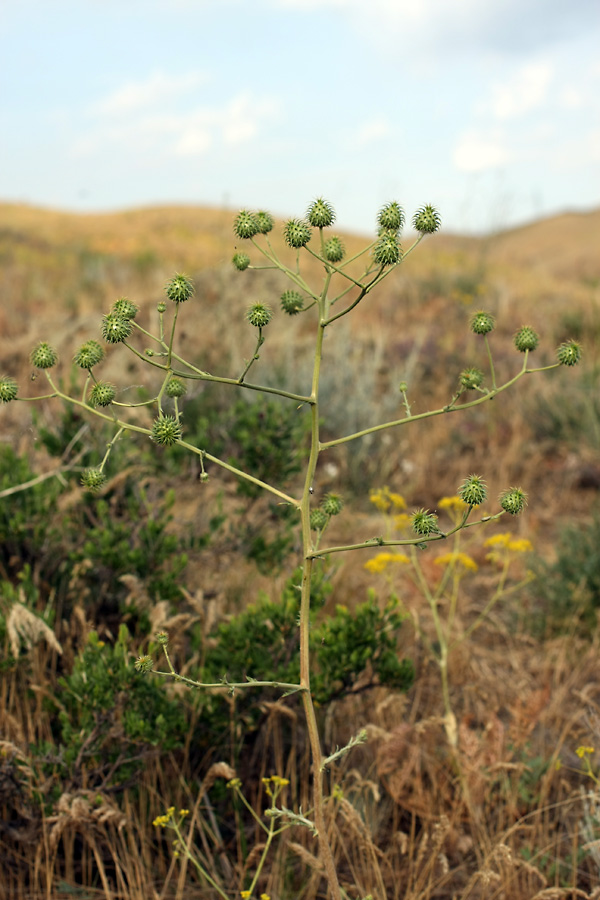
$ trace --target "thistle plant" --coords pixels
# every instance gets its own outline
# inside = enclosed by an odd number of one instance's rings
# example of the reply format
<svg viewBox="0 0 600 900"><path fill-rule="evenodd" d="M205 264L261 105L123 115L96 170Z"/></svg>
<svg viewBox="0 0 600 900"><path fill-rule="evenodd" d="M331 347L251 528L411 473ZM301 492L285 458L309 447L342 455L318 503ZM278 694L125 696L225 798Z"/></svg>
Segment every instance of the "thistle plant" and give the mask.
<svg viewBox="0 0 600 900"><path fill-rule="evenodd" d="M428 508L414 511L411 536L355 534L355 542L338 546L327 542L327 531L333 518L344 515L343 497L331 493L321 496L316 480L318 460L339 447L372 434L400 428L416 421L467 410L490 401L530 373L576 364L582 354L576 341L560 345L555 364L532 368L529 358L538 346L539 336L526 324L517 333L513 342L523 361L506 383L498 383L492 355L493 316L483 310L472 316L471 329L482 340L488 372L467 363L443 407L413 414L408 383L401 386L402 415L326 441L321 439L321 388L324 336L361 304L408 259L421 242L437 232L442 222L436 208L425 204L411 217L416 236L406 250L401 239L406 215L396 200L383 206L377 217L377 236L359 252L348 258L343 241L330 231L336 214L329 202L320 197L310 204L304 217L290 219L283 226L283 240L296 259L288 265L270 242L275 222L269 212L244 210L234 218L234 235L243 245L232 258L233 267L247 280L256 269L275 269L286 276L291 286L271 305L255 300L246 308L250 353L237 374L227 376L206 371L179 355L175 339L179 317L194 300L194 285L184 273L177 273L165 287L165 299L158 304L158 334L151 333L140 322L138 304L121 297L103 318L99 329L106 345L121 345L158 379L151 397L141 403L125 403L117 388L97 375L104 353L102 344L94 338L85 342L73 357L83 382L78 394L67 393L53 373L59 353L45 341L32 350L31 362L46 379L49 391L30 400L58 399L112 426L114 434L98 464L82 473L81 483L87 491L102 492L115 443L128 433L142 434L160 447L179 446L199 458L202 483L221 469L264 491L295 510L301 549L299 636L299 681L285 684L269 682L274 693L301 695L312 761L312 799L310 821L332 900L342 899L325 817L325 782L328 757L323 752L311 686L310 625L311 585L313 570L320 558L356 550L401 547L410 552L456 538L461 531L504 514L518 515L527 501L521 487L509 487L500 500L500 513L478 518L476 513L485 496L485 482L481 476L467 476L460 492L463 507L449 527ZM310 422L310 446L305 465L302 489L293 494L218 456L207 446L197 446L188 440L182 414L185 384L197 382L229 385L237 390L277 395L304 411ZM249 380L268 335L289 317L311 316L314 341L312 376L303 394ZM251 672L245 681L232 684L192 682L195 689L236 691L257 686ZM8 376L0 378L0 402L20 400L15 382ZM316 285L303 273L302 260L308 256L319 264L323 279ZM166 676L183 683L191 681L179 675L169 663L167 634L158 637L167 660ZM153 659L146 654L137 661L139 674L156 672ZM146 406L154 419L147 425L140 418L140 406Z"/></svg>

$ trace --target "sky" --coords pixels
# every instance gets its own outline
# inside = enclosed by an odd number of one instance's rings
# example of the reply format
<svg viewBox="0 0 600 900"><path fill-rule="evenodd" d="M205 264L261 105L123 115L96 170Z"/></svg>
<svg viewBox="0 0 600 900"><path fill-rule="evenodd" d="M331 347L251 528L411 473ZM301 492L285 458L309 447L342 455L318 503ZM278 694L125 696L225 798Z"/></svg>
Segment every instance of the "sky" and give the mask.
<svg viewBox="0 0 600 900"><path fill-rule="evenodd" d="M231 209L260 208L285 217L302 216L311 200L322 195L336 207L339 229L371 234L381 204L398 199L409 215L426 202L439 208L445 230L482 234L566 210L585 210L600 206L600 2L593 0L339 0L0 0L0 199L75 211L105 211L160 204L206 205Z"/></svg>

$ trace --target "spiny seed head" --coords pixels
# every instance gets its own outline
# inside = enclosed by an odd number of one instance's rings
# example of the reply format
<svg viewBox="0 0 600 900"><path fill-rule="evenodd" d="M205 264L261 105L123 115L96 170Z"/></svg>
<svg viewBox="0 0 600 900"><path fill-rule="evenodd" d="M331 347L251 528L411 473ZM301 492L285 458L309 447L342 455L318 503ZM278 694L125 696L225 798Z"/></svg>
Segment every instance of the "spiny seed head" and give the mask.
<svg viewBox="0 0 600 900"><path fill-rule="evenodd" d="M105 407L110 405L116 397L116 390L114 385L104 382L97 382L93 387L89 395L89 404L95 407Z"/></svg>
<svg viewBox="0 0 600 900"><path fill-rule="evenodd" d="M99 492L106 482L106 477L100 469L96 468L88 468L83 473L81 477L81 484L89 491L93 493Z"/></svg>
<svg viewBox="0 0 600 900"><path fill-rule="evenodd" d="M426 536L439 533L439 528L437 524L437 516L426 509L420 509L413 513L411 518L413 530L419 535Z"/></svg>
<svg viewBox="0 0 600 900"><path fill-rule="evenodd" d="M128 319L133 319L137 314L139 307L127 298L124 297L117 300L113 305L111 312Z"/></svg>
<svg viewBox="0 0 600 900"><path fill-rule="evenodd" d="M147 655L143 655L145 656L138 657L134 665L135 669L142 674L146 674L152 671L154 664L152 658Z"/></svg>
<svg viewBox="0 0 600 900"><path fill-rule="evenodd" d="M515 333L514 342L516 349L522 352L531 351L535 350L539 343L539 336L530 326L524 326Z"/></svg>
<svg viewBox="0 0 600 900"><path fill-rule="evenodd" d="M251 325L258 327L265 327L271 320L273 313L270 307L265 304L259 302L252 305L247 311L246 316Z"/></svg>
<svg viewBox="0 0 600 900"><path fill-rule="evenodd" d="M256 216L247 210L243 210L239 212L234 221L233 229L236 236L241 239L249 239L255 236L260 230L258 221Z"/></svg>
<svg viewBox="0 0 600 900"><path fill-rule="evenodd" d="M194 287L192 282L186 275L178 273L165 286L165 291L167 298L178 304L186 301L194 294Z"/></svg>
<svg viewBox="0 0 600 900"><path fill-rule="evenodd" d="M484 375L482 371L474 367L468 367L462 371L459 377L460 385L467 390L479 388L484 380Z"/></svg>
<svg viewBox="0 0 600 900"><path fill-rule="evenodd" d="M320 507L325 514L329 516L334 516L339 514L343 507L343 500L338 494L332 493L328 493L323 499Z"/></svg>
<svg viewBox="0 0 600 900"><path fill-rule="evenodd" d="M235 253L232 259L233 266L239 271L245 271L249 266L251 262L250 258L247 254L243 253Z"/></svg>
<svg viewBox="0 0 600 900"><path fill-rule="evenodd" d="M402 229L405 221L405 215L404 211L400 206L397 201L393 201L384 205L380 210L377 216L377 221L380 228L387 231L398 232Z"/></svg>
<svg viewBox="0 0 600 900"><path fill-rule="evenodd" d="M168 415L160 415L153 423L151 431L151 439L158 444L165 446L171 446L177 442L181 437L182 433L181 425L175 417Z"/></svg>
<svg viewBox="0 0 600 900"><path fill-rule="evenodd" d="M465 480L459 489L458 494L463 501L469 506L474 507L481 505L486 500L487 494L487 488L483 478L477 475L470 475Z"/></svg>
<svg viewBox="0 0 600 900"><path fill-rule="evenodd" d="M562 343L557 349L557 358L560 364L571 367L577 365L581 359L582 352L580 344L575 341L568 341Z"/></svg>
<svg viewBox="0 0 600 900"><path fill-rule="evenodd" d="M253 215L258 225L258 233L263 234L267 234L272 231L274 224L274 219L272 215L265 211L260 211Z"/></svg>
<svg viewBox="0 0 600 900"><path fill-rule="evenodd" d="M8 376L0 376L0 403L7 403L15 399L17 396L18 389L16 381Z"/></svg>
<svg viewBox="0 0 600 900"><path fill-rule="evenodd" d="M168 643L168 633L164 631L160 631L155 634L155 638L158 643L162 646L166 646Z"/></svg>
<svg viewBox="0 0 600 900"><path fill-rule="evenodd" d="M37 368L42 369L48 369L55 365L58 360L58 353L46 342L40 342L33 350L31 353L30 358L31 363Z"/></svg>
<svg viewBox="0 0 600 900"><path fill-rule="evenodd" d="M101 362L104 357L104 351L101 345L96 340L88 340L78 350L73 359L74 363L82 369L90 369L95 365Z"/></svg>
<svg viewBox="0 0 600 900"><path fill-rule="evenodd" d="M318 198L309 205L307 213L307 217L311 226L321 228L331 226L335 220L335 212L331 204L322 198Z"/></svg>
<svg viewBox="0 0 600 900"><path fill-rule="evenodd" d="M310 518L310 526L312 530L322 531L330 520L328 515L322 508L318 508L311 511Z"/></svg>
<svg viewBox="0 0 600 900"><path fill-rule="evenodd" d="M164 314L166 310L166 304L164 301L160 301L157 305L157 310L160 314Z"/></svg>
<svg viewBox="0 0 600 900"><path fill-rule="evenodd" d="M288 246L294 249L298 249L307 245L312 236L311 226L306 221L298 219L291 219L284 226L284 239Z"/></svg>
<svg viewBox="0 0 600 900"><path fill-rule="evenodd" d="M432 205L425 205L415 212L412 223L415 230L423 234L431 234L436 232L441 226L441 217L438 211Z"/></svg>
<svg viewBox="0 0 600 900"><path fill-rule="evenodd" d="M101 325L101 331L102 335L107 342L114 344L125 341L132 331L132 321L129 319L111 312L104 316Z"/></svg>
<svg viewBox="0 0 600 900"><path fill-rule="evenodd" d="M482 335L490 333L495 328L495 320L492 315L484 311L477 311L472 317L470 321L470 328L475 334Z"/></svg>
<svg viewBox="0 0 600 900"><path fill-rule="evenodd" d="M337 263L341 261L345 254L345 248L339 237L334 236L325 242L323 250L324 256L327 261L333 263Z"/></svg>
<svg viewBox="0 0 600 900"><path fill-rule="evenodd" d="M281 296L281 308L286 314L292 316L297 314L304 308L304 299L299 292L292 290L285 290Z"/></svg>
<svg viewBox="0 0 600 900"><path fill-rule="evenodd" d="M502 493L499 498L499 503L504 511L512 515L517 515L522 512L527 503L527 494L520 488L516 487L512 487Z"/></svg>
<svg viewBox="0 0 600 900"><path fill-rule="evenodd" d="M172 377L167 383L165 390L166 395L171 398L178 398L185 395L187 392L187 385L180 379Z"/></svg>
<svg viewBox="0 0 600 900"><path fill-rule="evenodd" d="M385 266L395 265L400 261L402 253L396 233L386 231L381 234L374 247L373 252L373 258L378 265Z"/></svg>

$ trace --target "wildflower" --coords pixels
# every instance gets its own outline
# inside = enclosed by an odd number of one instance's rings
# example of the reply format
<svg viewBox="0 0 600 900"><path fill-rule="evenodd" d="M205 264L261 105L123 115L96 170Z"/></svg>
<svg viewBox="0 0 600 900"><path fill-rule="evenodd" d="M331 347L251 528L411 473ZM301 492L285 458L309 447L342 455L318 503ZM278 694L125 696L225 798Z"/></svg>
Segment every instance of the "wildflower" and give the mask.
<svg viewBox="0 0 600 900"><path fill-rule="evenodd" d="M579 746L575 752L577 756L582 760L586 755L595 753L595 748L588 746Z"/></svg>
<svg viewBox="0 0 600 900"><path fill-rule="evenodd" d="M455 510L460 512L464 511L467 505L461 497L457 495L452 496L445 496L439 500L438 505L440 509Z"/></svg>
<svg viewBox="0 0 600 900"><path fill-rule="evenodd" d="M411 523L411 516L405 513L401 513L393 517L394 527L399 530L404 528Z"/></svg>
<svg viewBox="0 0 600 900"><path fill-rule="evenodd" d="M467 554L463 552L449 552L438 557L434 560L435 564L442 565L460 564L465 570L477 571L478 567L476 562Z"/></svg>
<svg viewBox="0 0 600 900"><path fill-rule="evenodd" d="M487 539L484 543L484 547L491 547L502 546L507 547L511 540L512 536L512 532L505 532L507 533L498 534L491 537Z"/></svg>
<svg viewBox="0 0 600 900"><path fill-rule="evenodd" d="M247 899L251 897L251 891L247 890L245 890L240 892L240 897L241 895L242 900L249 900Z"/></svg>
<svg viewBox="0 0 600 900"><path fill-rule="evenodd" d="M364 564L364 568L373 574L381 574L389 565L398 564L408 564L410 561L406 554L386 552L381 552Z"/></svg>
<svg viewBox="0 0 600 900"><path fill-rule="evenodd" d="M507 546L510 551L522 553L527 552L531 552L533 549L532 543L527 539L516 539L508 542Z"/></svg>

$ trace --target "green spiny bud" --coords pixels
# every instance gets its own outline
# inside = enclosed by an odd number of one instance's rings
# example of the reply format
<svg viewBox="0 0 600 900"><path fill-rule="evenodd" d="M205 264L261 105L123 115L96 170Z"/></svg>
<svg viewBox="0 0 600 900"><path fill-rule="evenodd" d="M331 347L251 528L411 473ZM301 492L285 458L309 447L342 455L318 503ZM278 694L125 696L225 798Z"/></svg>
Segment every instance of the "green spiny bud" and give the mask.
<svg viewBox="0 0 600 900"><path fill-rule="evenodd" d="M134 666L136 670L142 674L146 674L153 670L154 663L151 657L147 655L145 655L136 659Z"/></svg>
<svg viewBox="0 0 600 900"><path fill-rule="evenodd" d="M166 310L166 305L164 301L160 301L157 305L157 310L160 314L164 314Z"/></svg>
<svg viewBox="0 0 600 900"><path fill-rule="evenodd" d="M267 211L258 211L254 217L258 225L258 233L263 234L267 234L272 231L274 224L274 219Z"/></svg>
<svg viewBox="0 0 600 900"><path fill-rule="evenodd" d="M382 266L388 266L397 264L400 261L402 253L396 233L385 231L379 238L374 247L373 256L376 263Z"/></svg>
<svg viewBox="0 0 600 900"><path fill-rule="evenodd" d="M323 509L318 508L311 511L310 516L310 526L312 530L323 531L329 520L329 516Z"/></svg>
<svg viewBox="0 0 600 900"><path fill-rule="evenodd" d="M401 230L404 224L405 218L404 212L396 200L384 205L380 210L377 217L377 221L381 229L388 231L397 232Z"/></svg>
<svg viewBox="0 0 600 900"><path fill-rule="evenodd" d="M321 228L331 226L335 220L335 213L331 204L322 198L318 198L310 204L307 213L307 217L311 226Z"/></svg>
<svg viewBox="0 0 600 900"><path fill-rule="evenodd" d="M194 294L194 287L192 282L188 277L183 274L177 274L165 285L165 291L167 298L178 304L186 301Z"/></svg>
<svg viewBox="0 0 600 900"><path fill-rule="evenodd" d="M251 262L250 258L247 254L243 253L235 253L232 259L233 266L239 271L245 271L249 266Z"/></svg>
<svg viewBox="0 0 600 900"><path fill-rule="evenodd" d="M483 335L490 333L495 328L495 318L490 314L483 311L477 311L472 317L470 321L471 330L476 334Z"/></svg>
<svg viewBox="0 0 600 900"><path fill-rule="evenodd" d="M281 308L286 314L292 316L297 314L304 308L304 299L298 291L290 290L286 290L281 296Z"/></svg>
<svg viewBox="0 0 600 900"><path fill-rule="evenodd" d="M343 500L338 494L332 493L328 493L322 500L320 507L325 514L329 516L334 516L339 514L343 507Z"/></svg>
<svg viewBox="0 0 600 900"><path fill-rule="evenodd" d="M0 376L0 403L7 403L15 399L17 396L18 389L17 384L10 376Z"/></svg>
<svg viewBox="0 0 600 900"><path fill-rule="evenodd" d="M401 381L398 386L398 390L402 393L406 393L407 389L408 389L408 385L406 381Z"/></svg>
<svg viewBox="0 0 600 900"><path fill-rule="evenodd" d="M298 249L307 245L312 236L311 228L308 222L297 219L291 219L284 226L284 239L288 246L294 249Z"/></svg>
<svg viewBox="0 0 600 900"><path fill-rule="evenodd" d="M113 305L111 312L128 319L134 319L140 309L135 303L124 297L117 300Z"/></svg>
<svg viewBox="0 0 600 900"><path fill-rule="evenodd" d="M165 390L166 395L171 398L178 398L184 396L187 392L187 385L180 379L172 377L167 383Z"/></svg>
<svg viewBox="0 0 600 900"><path fill-rule="evenodd" d="M515 333L514 342L516 349L522 352L531 351L535 350L539 342L539 336L530 326L524 326Z"/></svg>
<svg viewBox="0 0 600 900"><path fill-rule="evenodd" d="M431 234L436 232L441 226L441 217L437 210L432 205L425 205L416 212L413 217L413 228L422 234Z"/></svg>
<svg viewBox="0 0 600 900"><path fill-rule="evenodd" d="M160 415L153 423L151 431L151 439L158 444L165 446L171 446L181 439L182 431L181 426L175 417L168 415Z"/></svg>
<svg viewBox="0 0 600 900"><path fill-rule="evenodd" d="M258 327L265 327L271 320L273 313L270 307L265 304L259 302L252 305L247 311L246 316L251 325Z"/></svg>
<svg viewBox="0 0 600 900"><path fill-rule="evenodd" d="M479 388L483 381L484 376L482 371L474 367L469 367L462 371L459 377L460 385L467 390Z"/></svg>
<svg viewBox="0 0 600 900"><path fill-rule="evenodd" d="M73 358L74 363L83 369L90 369L95 365L102 361L104 357L104 351L101 345L96 340L89 340L82 345Z"/></svg>
<svg viewBox="0 0 600 900"><path fill-rule="evenodd" d="M123 317L111 312L103 317L101 328L102 335L107 342L112 343L117 343L125 341L132 331L132 323L130 319Z"/></svg>
<svg viewBox="0 0 600 900"><path fill-rule="evenodd" d="M40 342L31 353L30 358L31 363L37 368L42 369L48 369L55 365L58 359L58 356L55 350L46 342Z"/></svg>
<svg viewBox="0 0 600 900"><path fill-rule="evenodd" d="M104 382L97 382L93 387L89 395L89 404L95 407L105 407L110 405L116 397L116 390L114 385Z"/></svg>
<svg viewBox="0 0 600 900"><path fill-rule="evenodd" d="M581 359L582 352L580 344L575 341L568 341L562 343L557 350L557 357L560 364L571 367L577 365Z"/></svg>
<svg viewBox="0 0 600 900"><path fill-rule="evenodd" d="M234 221L233 229L236 236L241 239L249 239L255 236L259 231L259 224L255 215L246 210L242 210L238 214Z"/></svg>
<svg viewBox="0 0 600 900"><path fill-rule="evenodd" d="M323 252L324 256L327 261L335 264L341 261L345 254L345 248L339 237L334 236L325 242Z"/></svg>
<svg viewBox="0 0 600 900"><path fill-rule="evenodd" d="M513 487L502 493L499 498L499 503L504 511L512 515L517 515L522 512L527 503L527 495L522 489Z"/></svg>
<svg viewBox="0 0 600 900"><path fill-rule="evenodd" d="M88 468L83 473L81 477L81 485L94 494L99 492L106 482L106 478L102 471L98 468Z"/></svg>
<svg viewBox="0 0 600 900"><path fill-rule="evenodd" d="M420 509L412 514L412 525L413 529L418 535L425 536L439 533L439 528L437 524L437 516L425 509Z"/></svg>
<svg viewBox="0 0 600 900"><path fill-rule="evenodd" d="M166 646L168 643L168 633L164 631L160 631L155 634L155 638L158 643L162 646Z"/></svg>
<svg viewBox="0 0 600 900"><path fill-rule="evenodd" d="M477 475L470 475L465 480L457 492L459 496L468 506L473 507L479 506L486 500L487 494L487 488L483 478Z"/></svg>

